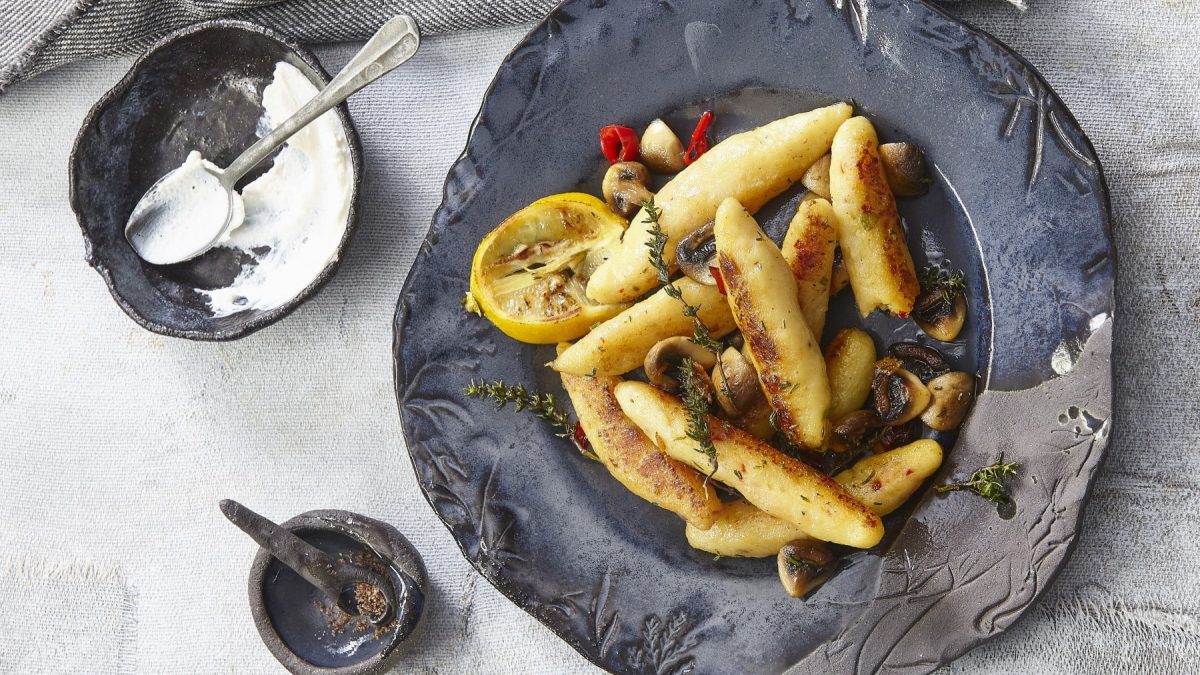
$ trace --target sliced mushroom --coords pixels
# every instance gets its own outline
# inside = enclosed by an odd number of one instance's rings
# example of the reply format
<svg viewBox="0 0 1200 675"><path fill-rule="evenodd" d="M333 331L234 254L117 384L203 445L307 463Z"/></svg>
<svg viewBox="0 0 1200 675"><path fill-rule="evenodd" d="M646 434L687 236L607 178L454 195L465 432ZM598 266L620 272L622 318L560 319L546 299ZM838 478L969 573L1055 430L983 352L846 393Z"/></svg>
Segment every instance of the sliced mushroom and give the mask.
<svg viewBox="0 0 1200 675"><path fill-rule="evenodd" d="M907 142L881 144L879 150L886 176L894 194L900 197L918 196L927 192L931 182L923 153L917 145Z"/></svg>
<svg viewBox="0 0 1200 675"><path fill-rule="evenodd" d="M840 247L835 250L834 262L831 273L830 294L832 296L837 294L847 286L849 285L849 274Z"/></svg>
<svg viewBox="0 0 1200 675"><path fill-rule="evenodd" d="M779 577L785 589L791 597L802 597L825 581L830 575L835 558L824 543L816 540L802 540L791 541L780 548L777 558Z"/></svg>
<svg viewBox="0 0 1200 675"><path fill-rule="evenodd" d="M647 167L654 172L666 174L680 172L684 167L684 147L678 137L662 119L655 119L646 129L642 136L639 146L641 158Z"/></svg>
<svg viewBox="0 0 1200 675"><path fill-rule="evenodd" d="M704 381L710 384L707 373L716 363L716 356L710 351L697 345L685 337L676 336L662 340L655 344L647 354L643 365L647 377L652 384L669 391L678 391L680 384L672 374L682 363L684 359L690 359L699 369Z"/></svg>
<svg viewBox="0 0 1200 675"><path fill-rule="evenodd" d="M933 379L950 371L951 367L942 354L936 348L910 341L905 341L891 344L887 350L887 354L900 360L903 368L916 375L924 383L928 383Z"/></svg>
<svg viewBox="0 0 1200 675"><path fill-rule="evenodd" d="M816 161L805 173L801 179L802 184L813 193L826 199L830 199L830 178L831 154L826 154Z"/></svg>
<svg viewBox="0 0 1200 675"><path fill-rule="evenodd" d="M906 445L915 441L918 435L918 427L914 420L908 423L895 426L885 426L880 433L878 439L879 443L883 448L888 450L900 447Z"/></svg>
<svg viewBox="0 0 1200 675"><path fill-rule="evenodd" d="M605 199L611 210L627 219L641 208L641 204L653 196L649 189L649 172L643 164L636 162L619 162L610 166L603 179L602 190Z"/></svg>
<svg viewBox="0 0 1200 675"><path fill-rule="evenodd" d="M903 368L901 362L893 357L887 357L876 362L876 370L872 385L875 411L883 423L888 426L901 425L917 417L928 407L931 397L930 391L917 376Z"/></svg>
<svg viewBox="0 0 1200 675"><path fill-rule="evenodd" d="M955 370L938 377L927 384L933 398L921 417L922 421L931 428L938 431L950 431L959 427L971 406L976 379L970 374Z"/></svg>
<svg viewBox="0 0 1200 675"><path fill-rule="evenodd" d="M846 415L839 420L833 430L833 435L842 441L847 449L857 449L862 447L872 432L882 426L882 422L876 412L872 410L857 410Z"/></svg>
<svg viewBox="0 0 1200 675"><path fill-rule="evenodd" d="M714 233L714 221L710 221L680 240L677 250L677 261L680 271L693 280L706 285L715 285L716 281L711 271L716 265L716 247Z"/></svg>
<svg viewBox="0 0 1200 675"><path fill-rule="evenodd" d="M912 314L913 319L926 334L935 339L944 342L953 341L959 334L965 322L967 309L965 298L961 293L956 294L951 303L946 303L942 290L932 289L921 294L916 301Z"/></svg>
<svg viewBox="0 0 1200 675"><path fill-rule="evenodd" d="M743 416L758 399L764 398L754 366L734 347L729 347L722 354L716 367L713 368L711 378L719 405L726 414L733 418Z"/></svg>

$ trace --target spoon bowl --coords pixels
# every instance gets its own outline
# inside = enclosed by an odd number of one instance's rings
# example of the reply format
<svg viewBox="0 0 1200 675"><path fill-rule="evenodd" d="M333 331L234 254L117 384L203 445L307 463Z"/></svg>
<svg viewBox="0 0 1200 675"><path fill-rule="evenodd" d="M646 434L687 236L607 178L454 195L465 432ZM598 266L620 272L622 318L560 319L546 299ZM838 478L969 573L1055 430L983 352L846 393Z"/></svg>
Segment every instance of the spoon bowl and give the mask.
<svg viewBox="0 0 1200 675"><path fill-rule="evenodd" d="M126 225L125 237L144 260L154 265L168 265L192 259L215 246L227 232L239 226L245 217L242 196L227 185L221 170L210 162L201 159L199 153L192 152L184 164L156 181L136 205ZM172 226L183 222L187 226Z"/></svg>

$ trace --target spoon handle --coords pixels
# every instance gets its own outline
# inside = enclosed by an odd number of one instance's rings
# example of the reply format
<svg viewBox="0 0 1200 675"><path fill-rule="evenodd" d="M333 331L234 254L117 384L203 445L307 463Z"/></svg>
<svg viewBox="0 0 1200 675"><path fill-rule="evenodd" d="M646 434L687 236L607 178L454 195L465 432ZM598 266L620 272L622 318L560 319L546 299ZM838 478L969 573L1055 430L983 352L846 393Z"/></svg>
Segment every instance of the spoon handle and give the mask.
<svg viewBox="0 0 1200 675"><path fill-rule="evenodd" d="M226 499L220 502L220 508L226 517L279 560L322 591L336 603L341 596L344 584L338 573L337 564L332 558L296 535L235 501Z"/></svg>
<svg viewBox="0 0 1200 675"><path fill-rule="evenodd" d="M352 94L408 60L416 52L420 42L418 27L410 16L399 15L386 22L330 83L294 114L242 153L225 169L223 179L229 187L268 156L294 134L321 115L342 102Z"/></svg>

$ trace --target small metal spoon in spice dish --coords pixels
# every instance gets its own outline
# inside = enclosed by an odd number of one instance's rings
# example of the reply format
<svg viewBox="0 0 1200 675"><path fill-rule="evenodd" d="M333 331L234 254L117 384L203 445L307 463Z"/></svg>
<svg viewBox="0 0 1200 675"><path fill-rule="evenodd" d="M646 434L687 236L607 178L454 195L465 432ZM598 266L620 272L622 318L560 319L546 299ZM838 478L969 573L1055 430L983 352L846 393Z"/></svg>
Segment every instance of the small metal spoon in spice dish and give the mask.
<svg viewBox="0 0 1200 675"><path fill-rule="evenodd" d="M358 53L328 85L293 115L243 152L224 170L193 152L183 165L159 179L139 200L126 223L125 237L139 256L151 264L166 265L191 259L218 245L229 232L241 225L245 214L241 196L234 188L236 182L296 133L351 95L411 58L420 46L418 26L410 16L400 15L386 22Z"/></svg>

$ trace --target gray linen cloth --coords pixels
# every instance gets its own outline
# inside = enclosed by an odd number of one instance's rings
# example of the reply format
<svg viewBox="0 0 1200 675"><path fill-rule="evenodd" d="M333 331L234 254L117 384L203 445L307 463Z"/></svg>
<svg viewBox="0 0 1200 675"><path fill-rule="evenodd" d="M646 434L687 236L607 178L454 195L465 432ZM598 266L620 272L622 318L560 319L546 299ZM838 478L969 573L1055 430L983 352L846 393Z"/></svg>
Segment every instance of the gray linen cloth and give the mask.
<svg viewBox="0 0 1200 675"><path fill-rule="evenodd" d="M560 0L138 0L0 0L0 91L13 82L81 58L108 55L137 54L163 34L200 20L221 17L241 18L278 30L304 42L337 42L366 39L388 18L401 12L415 17L425 36L450 31L512 25L536 20L553 8ZM1026 0L1006 0L1024 10Z"/></svg>
<svg viewBox="0 0 1200 675"><path fill-rule="evenodd" d="M321 293L279 324L233 344L205 344L159 337L139 329L114 305L98 275L84 265L82 241L67 202L67 154L87 108L126 72L130 57L71 62L0 94L0 507L0 673L279 672L257 635L248 612L243 582L256 546L220 517L216 501L229 496L279 520L311 508L348 508L394 523L423 551L433 586L427 634L399 671L429 673L562 673L595 671L580 656L495 591L469 567L418 491L401 437L391 386L391 309L441 194L444 173L460 151L481 96L499 62L530 26L525 24L429 38L413 62L349 100L365 149L362 224L337 276ZM1133 10L1121 0L1044 0L1022 15L999 3L977 2L955 11L1014 46L1044 72L1095 142L1111 185L1120 263L1116 320L1116 423L1109 456L1081 529L1079 548L1045 599L1002 636L951 664L949 671L1000 673L1179 673L1200 671L1200 595L1195 562L1200 551L1196 506L1200 470L1199 339L1200 163L1199 5L1178 0L1149 0ZM340 69L357 47L339 44L315 49L328 70ZM46 51L27 66L26 75L71 59L70 53ZM8 13L35 27L52 25L49 12ZM244 3L226 2L158 3L201 11ZM65 0L36 4L57 11L81 5ZM493 15L527 20L533 16L492 10Z"/></svg>

